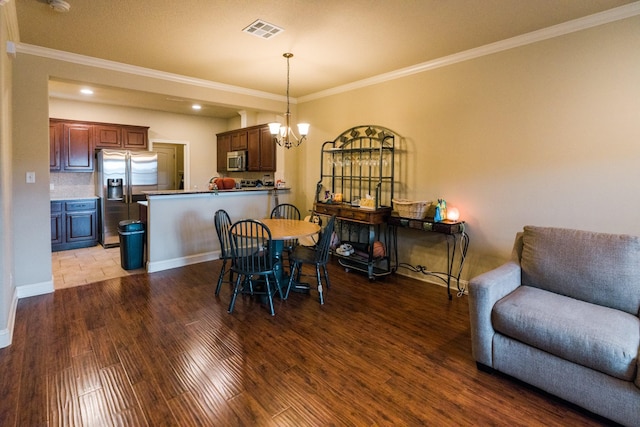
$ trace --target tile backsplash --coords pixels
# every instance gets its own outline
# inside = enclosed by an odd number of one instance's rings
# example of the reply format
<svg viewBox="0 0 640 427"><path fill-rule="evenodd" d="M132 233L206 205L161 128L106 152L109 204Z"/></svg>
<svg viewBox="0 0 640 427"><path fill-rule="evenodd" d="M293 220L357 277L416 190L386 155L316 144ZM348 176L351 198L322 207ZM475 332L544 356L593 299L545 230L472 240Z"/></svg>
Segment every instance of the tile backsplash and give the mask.
<svg viewBox="0 0 640 427"><path fill-rule="evenodd" d="M91 197L95 196L95 182L96 174L94 173L82 172L84 173L76 172L50 172L50 183L53 184L53 188L50 192L50 198L55 199L74 198Z"/></svg>

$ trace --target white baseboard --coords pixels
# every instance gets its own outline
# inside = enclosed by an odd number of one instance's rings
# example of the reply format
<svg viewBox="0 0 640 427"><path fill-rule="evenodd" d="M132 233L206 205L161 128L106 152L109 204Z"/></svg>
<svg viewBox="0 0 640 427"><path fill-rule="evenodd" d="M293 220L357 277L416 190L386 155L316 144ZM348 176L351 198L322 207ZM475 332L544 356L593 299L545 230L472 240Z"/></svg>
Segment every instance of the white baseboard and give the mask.
<svg viewBox="0 0 640 427"><path fill-rule="evenodd" d="M15 321L18 299L23 298L51 293L54 291L53 278L49 281L30 285L26 285L15 287L13 294L7 321L7 327L0 331L0 349L11 345Z"/></svg>
<svg viewBox="0 0 640 427"><path fill-rule="evenodd" d="M17 286L16 288L18 299L41 295L42 295L54 292L54 287L53 276L50 281L49 281L27 285Z"/></svg>
<svg viewBox="0 0 640 427"><path fill-rule="evenodd" d="M15 322L16 312L17 308L18 298L17 290L14 288L13 296L10 307L9 315L7 321L7 327L0 331L0 348L8 347L12 343L12 339Z"/></svg>
<svg viewBox="0 0 640 427"><path fill-rule="evenodd" d="M147 264L147 272L150 273L166 270L209 261L220 259L220 254L219 250L214 252L209 252L183 257L159 261L149 261Z"/></svg>
<svg viewBox="0 0 640 427"><path fill-rule="evenodd" d="M446 283L431 276L420 273L416 273L410 274L410 272L403 272L402 269L398 269L395 273L403 276L408 277L424 282L446 288ZM459 285L461 290L464 295L468 295L468 281L460 280ZM456 286L456 280L451 278L451 286L450 290L453 296L459 293L458 289Z"/></svg>

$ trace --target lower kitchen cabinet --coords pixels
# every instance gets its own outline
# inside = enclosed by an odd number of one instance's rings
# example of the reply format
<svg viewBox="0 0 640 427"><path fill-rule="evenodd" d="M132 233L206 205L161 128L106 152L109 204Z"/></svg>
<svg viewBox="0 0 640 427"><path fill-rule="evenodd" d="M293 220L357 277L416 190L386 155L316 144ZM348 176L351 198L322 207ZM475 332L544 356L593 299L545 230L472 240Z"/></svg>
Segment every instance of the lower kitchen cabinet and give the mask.
<svg viewBox="0 0 640 427"><path fill-rule="evenodd" d="M64 243L64 221L63 202L59 201L51 201L51 237L52 251L54 246Z"/></svg>
<svg viewBox="0 0 640 427"><path fill-rule="evenodd" d="M97 199L78 199L76 200L63 200L51 202L51 237L52 251L57 251L81 248L94 246L98 244L98 218Z"/></svg>

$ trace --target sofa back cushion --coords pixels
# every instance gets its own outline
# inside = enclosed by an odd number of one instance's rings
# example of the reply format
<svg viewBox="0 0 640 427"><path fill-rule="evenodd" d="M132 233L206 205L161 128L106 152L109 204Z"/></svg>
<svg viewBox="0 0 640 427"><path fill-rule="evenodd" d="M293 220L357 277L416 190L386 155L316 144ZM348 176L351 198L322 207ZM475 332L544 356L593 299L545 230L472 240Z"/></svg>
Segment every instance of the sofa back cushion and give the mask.
<svg viewBox="0 0 640 427"><path fill-rule="evenodd" d="M640 237L547 227L525 226L522 238L523 245L521 262L522 272L522 284L542 289L584 301L621 310L637 316L640 310Z"/></svg>

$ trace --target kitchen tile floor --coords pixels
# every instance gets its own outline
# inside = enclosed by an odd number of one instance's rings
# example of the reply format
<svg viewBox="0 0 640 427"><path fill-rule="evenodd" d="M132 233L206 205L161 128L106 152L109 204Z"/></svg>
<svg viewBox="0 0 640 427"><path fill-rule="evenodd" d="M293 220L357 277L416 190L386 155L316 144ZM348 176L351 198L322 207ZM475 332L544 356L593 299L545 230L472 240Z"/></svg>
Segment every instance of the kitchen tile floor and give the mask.
<svg viewBox="0 0 640 427"><path fill-rule="evenodd" d="M119 247L105 249L100 245L92 247L65 251L52 252L52 265L54 285L54 289L60 289L88 284L104 280L135 274L144 273L146 269L127 270L121 269L120 252Z"/></svg>

